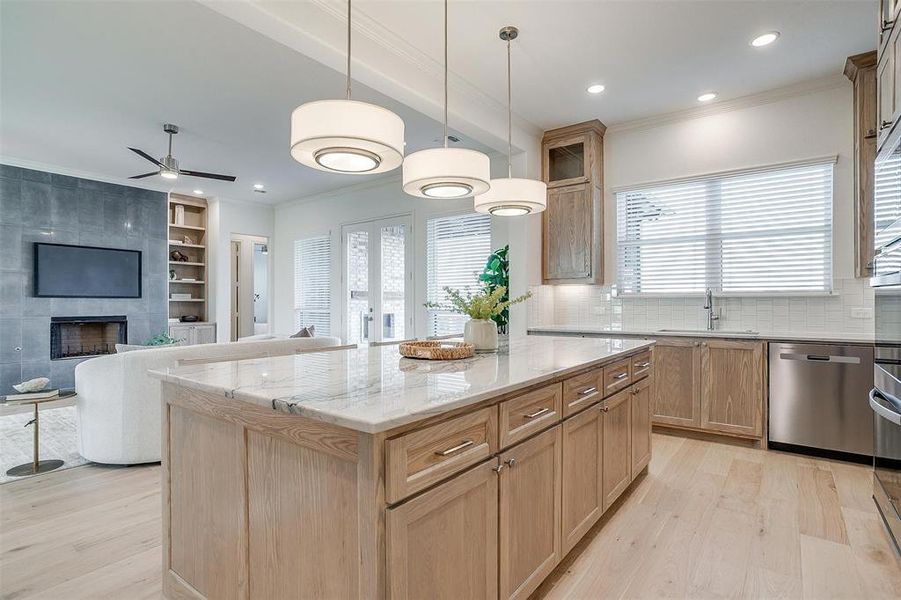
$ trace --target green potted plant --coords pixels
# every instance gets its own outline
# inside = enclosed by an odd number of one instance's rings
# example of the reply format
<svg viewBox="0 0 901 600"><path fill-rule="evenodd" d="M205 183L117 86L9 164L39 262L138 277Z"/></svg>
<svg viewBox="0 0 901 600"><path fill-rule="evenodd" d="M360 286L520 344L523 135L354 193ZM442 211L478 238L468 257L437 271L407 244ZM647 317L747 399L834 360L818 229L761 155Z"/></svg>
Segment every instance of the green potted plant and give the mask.
<svg viewBox="0 0 901 600"><path fill-rule="evenodd" d="M150 338L144 342L144 346L166 346L178 344L184 340L172 337L166 333L161 333Z"/></svg>
<svg viewBox="0 0 901 600"><path fill-rule="evenodd" d="M509 272L509 244L491 253L488 258L482 273L479 278L488 291L492 292L503 286L508 291L510 287ZM509 316L509 308L504 308L501 312L491 319L496 323L499 335L503 336L508 334ZM509 294L505 293L501 301L509 301Z"/></svg>
<svg viewBox="0 0 901 600"><path fill-rule="evenodd" d="M470 320L466 322L464 330L464 341L473 344L477 352L487 352L496 351L498 347L498 327L494 319L510 306L526 300L531 296L531 292L513 299L507 299L507 288L503 286L498 286L491 290L486 285L477 294L462 293L449 287L443 288L447 296L447 303L426 302L425 306L431 309L448 310L469 316Z"/></svg>

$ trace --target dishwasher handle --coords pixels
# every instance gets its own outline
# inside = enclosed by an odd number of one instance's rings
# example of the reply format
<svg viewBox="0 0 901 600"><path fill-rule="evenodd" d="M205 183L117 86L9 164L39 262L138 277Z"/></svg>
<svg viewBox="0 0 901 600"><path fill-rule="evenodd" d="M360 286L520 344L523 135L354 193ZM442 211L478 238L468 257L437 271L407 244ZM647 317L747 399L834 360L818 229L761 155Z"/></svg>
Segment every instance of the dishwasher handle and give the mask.
<svg viewBox="0 0 901 600"><path fill-rule="evenodd" d="M848 364L860 364L861 360L860 357L854 356L824 355L811 354L793 353L780 353L778 358L785 360L793 360L805 362L837 363Z"/></svg>

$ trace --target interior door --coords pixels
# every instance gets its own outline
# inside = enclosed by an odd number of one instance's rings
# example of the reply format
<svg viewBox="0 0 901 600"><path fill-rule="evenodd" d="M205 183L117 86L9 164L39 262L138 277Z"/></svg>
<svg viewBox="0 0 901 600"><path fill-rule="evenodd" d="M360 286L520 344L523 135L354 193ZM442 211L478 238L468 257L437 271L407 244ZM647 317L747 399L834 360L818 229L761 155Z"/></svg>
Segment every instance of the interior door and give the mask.
<svg viewBox="0 0 901 600"><path fill-rule="evenodd" d="M378 342L408 339L413 336L412 283L412 218L408 215L346 225L342 229L343 258L345 267L342 278L344 336L348 343Z"/></svg>

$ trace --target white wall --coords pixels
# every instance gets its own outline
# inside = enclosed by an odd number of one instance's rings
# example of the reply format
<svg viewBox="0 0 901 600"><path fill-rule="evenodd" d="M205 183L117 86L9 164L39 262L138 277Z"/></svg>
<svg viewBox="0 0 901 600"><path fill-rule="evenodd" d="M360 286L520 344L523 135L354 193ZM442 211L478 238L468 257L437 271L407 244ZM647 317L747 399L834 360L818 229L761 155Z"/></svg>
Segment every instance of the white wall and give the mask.
<svg viewBox="0 0 901 600"><path fill-rule="evenodd" d="M217 342L229 341L231 332L230 319L230 241L232 234L239 234L266 237L272 240L274 233L274 211L272 206L239 202L221 198L214 198L210 202L208 225L211 251L208 271L209 277L208 290L213 291L209 304L209 318L217 322ZM276 259L270 247L270 261ZM272 285L270 277L270 291Z"/></svg>
<svg viewBox="0 0 901 600"><path fill-rule="evenodd" d="M873 294L866 281L853 279L853 106L851 82L836 79L835 84L810 93L683 120L668 120L656 126L610 128L605 137L605 278L608 285L616 282L616 189L646 183L825 156L839 156L834 168L833 211L834 230L833 251L835 293L831 296L729 298L719 301L724 313L721 328L753 329L766 333L848 333L873 335ZM535 300L529 324L584 326L629 330L653 330L657 328L695 328L704 326L702 304L698 298L611 298L609 286L534 286Z"/></svg>
<svg viewBox="0 0 901 600"><path fill-rule="evenodd" d="M293 245L295 240L330 233L332 253L332 331L336 336L340 332L341 274L343 270L340 235L342 225L407 213L413 217L413 302L416 336L426 336L426 312L422 305L426 300L426 221L433 216L473 212L473 199L450 201L431 200L412 197L402 192L399 172L395 177L385 178L374 184L362 184L341 189L334 192L279 205L275 209L273 278L274 282L272 325L274 333L287 333L293 330ZM540 282L540 266L535 266L535 257L540 258L540 216L517 219L492 219L492 247L511 243L511 293L520 294L528 290L528 285ZM525 173L535 177L539 165L537 144L526 159L526 152L518 157L514 174ZM525 333L527 321L524 309L511 315L512 333ZM493 176L506 175L506 160L495 155L492 159Z"/></svg>

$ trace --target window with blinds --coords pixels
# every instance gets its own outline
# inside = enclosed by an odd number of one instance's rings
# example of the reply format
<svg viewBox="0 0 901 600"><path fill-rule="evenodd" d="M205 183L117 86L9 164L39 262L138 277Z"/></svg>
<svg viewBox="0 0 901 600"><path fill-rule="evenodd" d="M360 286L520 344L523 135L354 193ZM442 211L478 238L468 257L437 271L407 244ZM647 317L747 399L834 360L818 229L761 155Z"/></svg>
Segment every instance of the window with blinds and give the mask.
<svg viewBox="0 0 901 600"><path fill-rule="evenodd" d="M899 227L895 224L901 217L901 152L892 155L881 161L877 162L875 169L874 188L874 244L877 249L892 241L898 235ZM895 265L900 269L901 265ZM897 257L893 262L898 261Z"/></svg>
<svg viewBox="0 0 901 600"><path fill-rule="evenodd" d="M329 335L331 331L331 280L330 265L331 255L329 234L295 241L294 246L294 320L295 330L314 324L317 335Z"/></svg>
<svg viewBox="0 0 901 600"><path fill-rule="evenodd" d="M696 179L617 192L617 266L618 284L622 293L661 293L684 294L702 293L707 287L719 292L736 294L829 292L832 288L832 193L833 161Z"/></svg>
<svg viewBox="0 0 901 600"><path fill-rule="evenodd" d="M433 302L445 302L446 295L442 287L447 286L461 291L474 293L480 288L479 277L491 252L491 220L489 215L479 214L466 214L428 219L427 224L427 299ZM447 311L428 309L428 335L445 335L462 333L467 317Z"/></svg>

